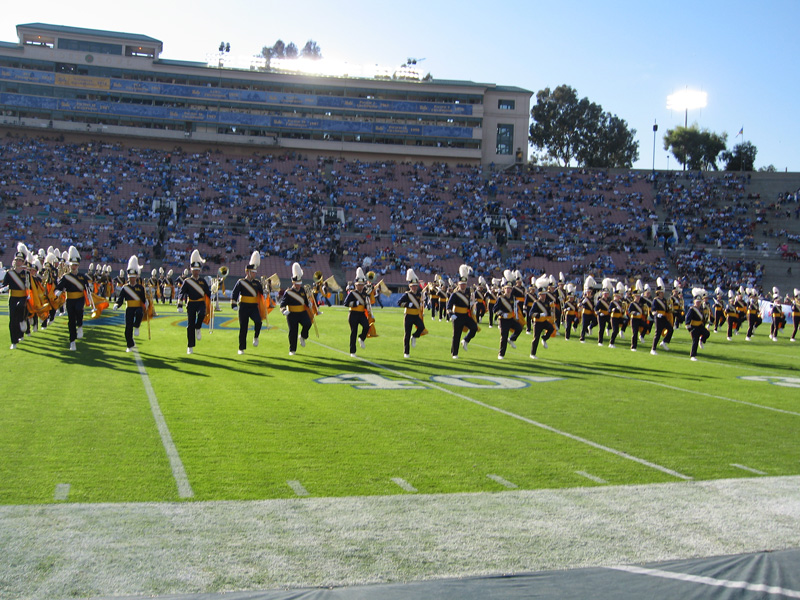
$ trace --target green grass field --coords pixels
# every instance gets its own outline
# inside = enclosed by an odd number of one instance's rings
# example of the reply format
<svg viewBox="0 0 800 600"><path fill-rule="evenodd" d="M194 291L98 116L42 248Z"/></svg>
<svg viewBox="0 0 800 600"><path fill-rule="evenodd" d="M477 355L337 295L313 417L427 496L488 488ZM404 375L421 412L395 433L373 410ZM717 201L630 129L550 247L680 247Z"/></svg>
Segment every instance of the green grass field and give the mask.
<svg viewBox="0 0 800 600"><path fill-rule="evenodd" d="M525 336L498 362L499 330L486 325L456 362L450 356L451 324L425 319L431 334L421 338L409 359L403 359L401 310L376 310L378 338L370 339L355 359L349 356L347 316L341 308L326 309L318 319L320 333L290 358L285 319L276 311L270 315L271 330L262 331L260 346L237 356L237 315L224 305L213 333L206 331L192 356L186 356L185 318L168 305L137 340L138 353L126 354L120 318L102 318L87 324L77 352L67 352L66 316L22 342L17 350L1 349L3 394L0 411L0 504L155 502L361 496L471 492L616 485L800 474L800 374L798 367L799 344L790 344L786 332L776 344L768 339L768 325L762 325L750 343L741 334L728 343L723 333L713 334L697 362L689 362L689 336L683 328L676 333L669 351L650 356L648 338L637 353L630 353L628 336L613 349L558 338L538 351L539 361L529 359L531 337ZM0 321L5 335L8 315L4 307Z"/></svg>

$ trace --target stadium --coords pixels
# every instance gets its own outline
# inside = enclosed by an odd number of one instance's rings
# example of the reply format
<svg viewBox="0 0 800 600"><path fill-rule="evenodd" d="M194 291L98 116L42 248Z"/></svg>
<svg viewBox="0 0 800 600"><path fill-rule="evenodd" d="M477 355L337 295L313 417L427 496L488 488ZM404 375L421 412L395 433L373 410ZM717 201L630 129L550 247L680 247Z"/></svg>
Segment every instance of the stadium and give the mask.
<svg viewBox="0 0 800 600"><path fill-rule="evenodd" d="M800 318L795 262L800 254L800 175L791 173L679 172L538 167L527 163L530 91L512 86L426 78L411 67L368 77L337 77L160 59L163 42L144 35L34 23L17 26L18 42L0 42L0 204L4 274L10 271L20 242L32 251L28 265L74 247L95 288L75 352L67 314L35 323L15 341L10 309L1 308L16 349L4 350L0 488L0 596L17 598L150 597L176 598L625 597L728 594L742 598L799 596L799 481L796 323ZM449 317L423 307L426 334L403 348L408 268L425 284L496 282L572 286L633 295L638 282L693 304L698 289L709 297L750 296L754 327L745 335L749 316L727 332L721 323L698 351L693 335L677 319L669 347L658 346L659 325L630 353L637 330L625 327L611 348L601 326L540 338L535 323L504 356L500 327L485 315L462 352ZM312 330L293 351L288 317L267 307L261 335L245 327L248 344L236 354L239 319L230 294L256 251L258 277L277 306L295 277L319 303ZM153 315L139 326L135 345L125 347L126 310L113 309L113 278L134 254L151 281ZM215 291L213 312L187 356L187 312L178 311L177 278L194 266L194 250L203 258L196 267ZM361 275L375 288L374 335L348 350L347 290ZM786 320L772 328L775 305Z"/></svg>

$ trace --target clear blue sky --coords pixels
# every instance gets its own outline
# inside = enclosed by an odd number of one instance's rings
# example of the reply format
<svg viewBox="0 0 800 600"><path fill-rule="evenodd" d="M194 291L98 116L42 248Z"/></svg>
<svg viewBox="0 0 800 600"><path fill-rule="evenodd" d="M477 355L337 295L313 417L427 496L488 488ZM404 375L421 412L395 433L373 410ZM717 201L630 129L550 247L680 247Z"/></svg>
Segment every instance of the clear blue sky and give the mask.
<svg viewBox="0 0 800 600"><path fill-rule="evenodd" d="M454 2L407 0L402 2L314 0L142 1L130 3L88 0L9 2L3 7L0 40L16 42L16 24L38 22L147 34L164 42L164 58L202 61L224 41L231 44L233 54L248 56L279 39L303 46L308 39L316 40L324 56L356 64L399 65L409 57L426 58L420 65L438 79L463 79L517 86L534 91L566 83L636 129L641 156L635 167L650 168L653 163L653 120L660 126L655 146L655 168L677 167L673 158L668 159L661 138L666 129L683 124L684 114L666 110L666 96L687 87L708 92L708 107L689 113L689 122L718 133L727 132L729 148L743 139L736 134L743 128L745 140L757 145L756 168L772 164L779 170L800 171L800 119L797 115L800 81L795 61L800 55L800 1L680 0L664 4L635 0L548 2L533 0L513 2Z"/></svg>

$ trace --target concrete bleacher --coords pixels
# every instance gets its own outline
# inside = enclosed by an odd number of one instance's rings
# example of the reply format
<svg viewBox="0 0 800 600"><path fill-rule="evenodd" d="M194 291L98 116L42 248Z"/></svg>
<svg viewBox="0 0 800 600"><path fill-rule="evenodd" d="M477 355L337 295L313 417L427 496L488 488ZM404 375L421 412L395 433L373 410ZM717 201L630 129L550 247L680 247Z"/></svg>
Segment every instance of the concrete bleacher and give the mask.
<svg viewBox="0 0 800 600"><path fill-rule="evenodd" d="M0 184L2 241L7 249L23 240L37 247L77 245L86 255L118 269L136 252L149 264L182 271L193 248L198 248L213 273L223 264L236 274L255 248L263 253L266 269L288 279L291 263L298 260L309 274L317 270L349 280L365 259L390 284L403 284L408 266L422 274L454 277L464 261L489 279L507 268L519 269L527 275L560 272L577 281L587 273L625 278L685 275L649 237L652 223L671 218L696 247L716 239L722 250L767 252L765 244L779 245L787 233L775 231L775 212L786 207L770 207L771 187L755 193L761 174L753 174L751 182L733 174L663 174L655 187L648 172L548 169L486 174L473 167L354 161L237 153L232 149L143 149L96 141L72 142L6 137L0 145ZM498 215L516 220L518 227L505 246L498 246L490 221ZM344 209L346 224L323 222L323 211L334 206ZM796 182L771 174L770 184L785 191L797 188ZM175 202L177 215L153 210L153 200ZM760 205L751 207L753 194L761 194ZM790 237L789 254L798 246Z"/></svg>

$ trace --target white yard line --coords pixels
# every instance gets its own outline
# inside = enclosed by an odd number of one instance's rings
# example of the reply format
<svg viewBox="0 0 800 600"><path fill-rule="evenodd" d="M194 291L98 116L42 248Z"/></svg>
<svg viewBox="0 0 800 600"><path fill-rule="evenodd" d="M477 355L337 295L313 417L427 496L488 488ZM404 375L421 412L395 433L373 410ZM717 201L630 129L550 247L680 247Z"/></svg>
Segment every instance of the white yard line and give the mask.
<svg viewBox="0 0 800 600"><path fill-rule="evenodd" d="M509 481L498 475L492 474L488 474L487 477L492 480L509 489L517 489L518 487L517 485Z"/></svg>
<svg viewBox="0 0 800 600"><path fill-rule="evenodd" d="M402 489L408 492L418 492L418 490L404 479L397 477L390 480L397 485Z"/></svg>
<svg viewBox="0 0 800 600"><path fill-rule="evenodd" d="M310 495L306 488L300 482L296 480L291 480L286 482L293 491L294 491L297 496L302 497L306 497Z"/></svg>
<svg viewBox="0 0 800 600"><path fill-rule="evenodd" d="M176 482L180 498L190 498L194 495L183 465L161 410L156 396L137 348L134 348L134 354L137 366L145 389L161 440L169 460L173 476Z"/></svg>
<svg viewBox="0 0 800 600"><path fill-rule="evenodd" d="M631 573L680 581L701 584L721 588L736 589L782 596L789 598L800 598L800 591L774 586L769 586L761 584L755 584L744 581L735 581L661 570L634 566L615 566L609 568L615 570Z"/></svg>
<svg viewBox="0 0 800 600"><path fill-rule="evenodd" d="M70 484L61 483L56 485L54 495L54 500L59 501L67 501L70 489Z"/></svg>
<svg viewBox="0 0 800 600"><path fill-rule="evenodd" d="M591 474L584 471L575 471L575 473L592 481L599 484L607 484L608 482L601 478Z"/></svg>
<svg viewBox="0 0 800 600"><path fill-rule="evenodd" d="M758 475L767 475L767 473L741 464L731 463L730 466Z"/></svg>
<svg viewBox="0 0 800 600"><path fill-rule="evenodd" d="M486 403L427 381L419 379L364 358L358 357L358 359L377 368L467 401L474 404L521 421L549 432L589 446L594 448L637 463L683 480L692 480L693 478L668 468L610 447L597 443L585 438L566 432L517 414ZM315 341L316 344L334 352L342 354L348 354L343 351Z"/></svg>

